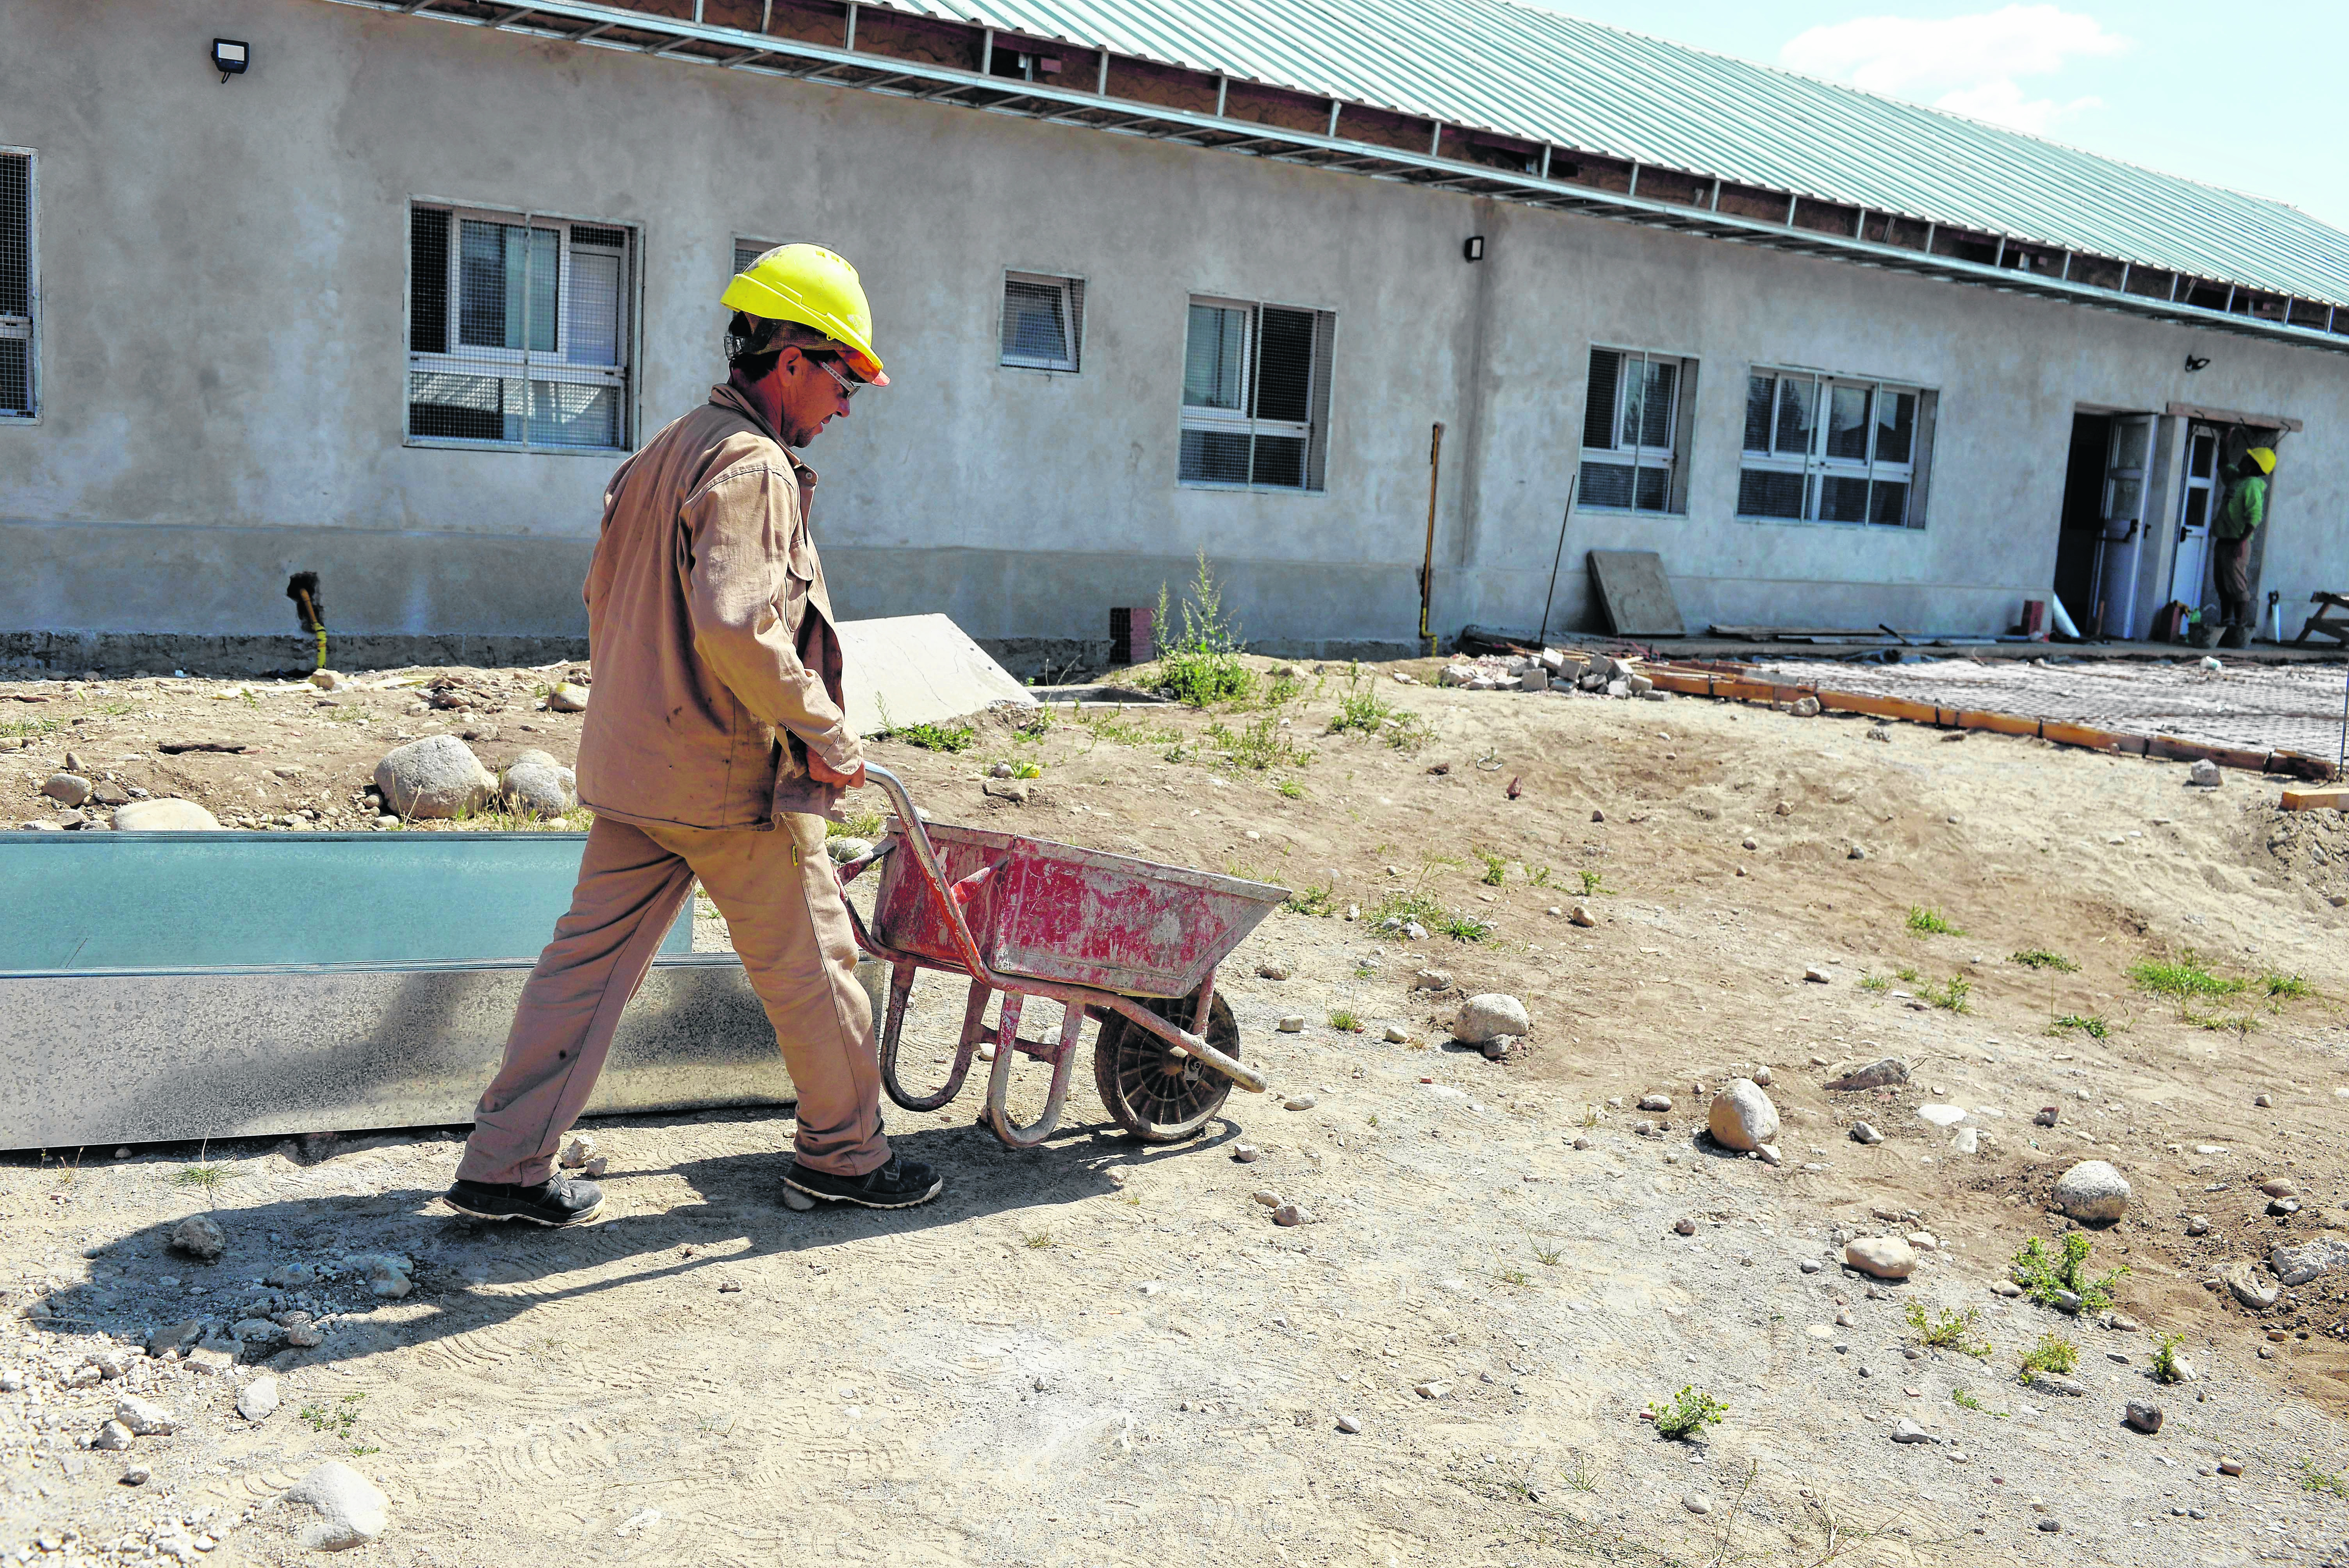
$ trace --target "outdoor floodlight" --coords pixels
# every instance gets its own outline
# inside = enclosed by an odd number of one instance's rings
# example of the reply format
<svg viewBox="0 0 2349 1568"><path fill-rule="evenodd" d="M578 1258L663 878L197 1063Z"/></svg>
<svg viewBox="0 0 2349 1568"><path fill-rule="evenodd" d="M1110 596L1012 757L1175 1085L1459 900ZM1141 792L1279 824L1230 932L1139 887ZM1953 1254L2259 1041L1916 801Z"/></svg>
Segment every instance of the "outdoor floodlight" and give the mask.
<svg viewBox="0 0 2349 1568"><path fill-rule="evenodd" d="M1481 261L1485 255L1485 239L1481 234L1468 237L1464 243L1463 251L1464 260L1472 263Z"/></svg>
<svg viewBox="0 0 2349 1568"><path fill-rule="evenodd" d="M246 42L216 37L212 43L211 57L213 67L222 73L222 80L224 84L232 75L242 74L247 70L249 63L249 46Z"/></svg>

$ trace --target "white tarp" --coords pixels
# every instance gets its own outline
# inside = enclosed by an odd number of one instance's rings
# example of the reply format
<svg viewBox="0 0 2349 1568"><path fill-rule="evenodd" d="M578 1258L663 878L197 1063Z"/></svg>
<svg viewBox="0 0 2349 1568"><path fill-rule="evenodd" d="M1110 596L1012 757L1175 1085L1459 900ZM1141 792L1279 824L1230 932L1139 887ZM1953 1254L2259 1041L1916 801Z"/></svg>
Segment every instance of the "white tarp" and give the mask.
<svg viewBox="0 0 2349 1568"><path fill-rule="evenodd" d="M840 623L836 628L843 645L848 716L856 735L872 736L888 727L945 720L970 714L1003 701L1034 707L1034 696L946 615L936 614Z"/></svg>

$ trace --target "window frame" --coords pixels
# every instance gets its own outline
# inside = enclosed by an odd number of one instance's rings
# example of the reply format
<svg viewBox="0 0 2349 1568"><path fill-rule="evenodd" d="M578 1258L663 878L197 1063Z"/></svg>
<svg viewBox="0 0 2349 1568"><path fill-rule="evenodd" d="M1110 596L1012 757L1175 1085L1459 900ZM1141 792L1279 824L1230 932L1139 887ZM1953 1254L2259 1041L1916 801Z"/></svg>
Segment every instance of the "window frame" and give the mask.
<svg viewBox="0 0 2349 1568"><path fill-rule="evenodd" d="M1926 528L1927 491L1940 390L1917 381L1836 372L1814 367L1754 363L1749 366L1746 408L1750 413L1754 381L1766 377L1772 381L1767 450L1750 449L1741 429L1739 448L1739 497L1733 515L1738 521L1921 531ZM1868 457L1857 459L1829 454L1834 393L1838 389L1862 389L1867 397ZM1745 475L1753 472L1798 475L1804 487L1800 516L1746 511L1743 505ZM1878 457L1878 449L1883 428L1878 400L1888 393L1914 398L1908 459L1902 462ZM1784 410L1784 389L1791 380L1810 386L1809 428L1804 451L1798 455L1779 450L1777 432ZM1857 480L1868 485L1868 515L1854 519L1822 516L1828 480ZM1903 518L1896 523L1873 517L1877 485L1903 485Z"/></svg>
<svg viewBox="0 0 2349 1568"><path fill-rule="evenodd" d="M0 409L0 426L33 426L43 421L43 381L40 364L41 333L41 294L39 267L39 160L36 148L0 145L0 157L23 157L26 168L26 314L21 317L0 317L0 335L25 342L26 407L21 411Z"/></svg>
<svg viewBox="0 0 2349 1568"><path fill-rule="evenodd" d="M736 263L726 274L729 281L745 270L749 261L789 242L759 240L737 233L733 238L732 254ZM749 252L747 260L744 253L747 248Z"/></svg>
<svg viewBox="0 0 2349 1568"><path fill-rule="evenodd" d="M1178 402L1177 489L1286 495L1326 496L1330 396L1338 313L1326 307L1273 300L1255 300L1194 291L1185 294L1178 371L1187 370L1192 307L1247 311L1246 340L1241 353L1241 385L1237 410ZM1313 321L1305 397L1309 418L1302 421L1270 419L1257 416L1263 316L1268 308L1309 315ZM1190 431L1249 436L1250 479L1241 481L1185 478L1181 471L1181 436ZM1301 440L1304 445L1299 485L1259 482L1256 478L1256 437ZM1177 374L1178 395L1182 397L1184 376Z"/></svg>
<svg viewBox="0 0 2349 1568"><path fill-rule="evenodd" d="M1587 445L1591 380L1589 361L1586 360L1585 396L1577 459L1575 510L1629 516L1687 516L1693 438L1699 363L1697 356L1593 341L1588 346L1591 357L1602 352L1617 356L1618 365L1609 429L1619 442L1622 427L1626 379L1622 373L1623 365L1634 359L1649 364L1668 360L1676 366L1670 426L1672 446L1660 449L1640 445L1599 449ZM1622 507L1592 502L1579 481L1585 469L1595 462L1604 466L1634 468L1633 504ZM1665 475L1665 504L1659 509L1638 506L1637 469L1661 469Z"/></svg>
<svg viewBox="0 0 2349 1568"><path fill-rule="evenodd" d="M1072 375L1081 374L1086 280L1077 274L1045 273L1009 267L1003 273L998 322L998 367ZM1004 318L1009 310L1011 284L1016 284L1060 289L1067 354L1058 358L1014 355L1004 346Z"/></svg>
<svg viewBox="0 0 2349 1568"><path fill-rule="evenodd" d="M417 194L409 198L403 289L402 445L426 449L607 458L634 451L642 319L642 226L633 222L485 204ZM524 438L519 441L418 434L412 429L412 377L419 374L592 386L615 389L618 428L616 445L598 446L533 442L524 416ZM528 322L523 325L525 346L518 350L462 344L462 224L470 220L530 230L553 226L558 229L554 347L543 351L527 347ZM577 364L568 360L574 280L574 229L581 227L623 232L627 242L617 252L621 273L616 297L615 364ZM444 280L449 346L438 353L413 349L417 281L414 273L416 216L425 209L447 213L449 227ZM590 245L595 254L615 254L610 246Z"/></svg>

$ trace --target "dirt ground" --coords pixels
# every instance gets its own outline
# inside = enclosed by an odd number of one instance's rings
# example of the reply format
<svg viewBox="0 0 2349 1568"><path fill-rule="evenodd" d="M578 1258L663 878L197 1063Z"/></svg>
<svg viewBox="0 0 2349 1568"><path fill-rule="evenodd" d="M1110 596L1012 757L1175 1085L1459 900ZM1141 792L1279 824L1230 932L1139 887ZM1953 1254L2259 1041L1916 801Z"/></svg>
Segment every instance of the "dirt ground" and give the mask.
<svg viewBox="0 0 2349 1568"><path fill-rule="evenodd" d="M936 1114L888 1111L891 1138L949 1179L938 1203L900 1215L791 1213L779 1202L789 1119L736 1110L601 1122L610 1218L552 1235L458 1224L438 1210L460 1129L227 1145L47 1151L1 1161L0 1561L303 1563L284 1488L325 1458L343 1458L389 1495L389 1528L349 1562L460 1566L557 1562L1063 1563L2349 1563L2349 1268L2245 1310L2217 1271L2349 1226L2339 1134L2349 1108L2349 862L2339 813L2280 813L2277 781L2237 772L2202 791L2181 765L1708 702L1437 690L1424 664L1312 668L1278 707L980 716L960 753L876 742L933 815L1281 882L1319 913L1275 912L1224 967L1220 983L1272 1093L1234 1095L1198 1140L1145 1148L1112 1130L1081 1065L1061 1136L1017 1154L973 1126L978 1087ZM0 820L56 819L36 791L69 752L129 791L187 795L229 821L366 826L373 762L402 736L467 732L492 767L529 746L571 760L580 720L535 707L557 670L369 674L351 691L178 680L1 686ZM2024 1240L2066 1233L2046 1204L2055 1177L2085 1158L2111 1161L2134 1187L2127 1218L2088 1232L2120 1315L2070 1317L1994 1292ZM186 1318L228 1322L291 1305L316 1314L325 1343L220 1372L137 1355L121 1381L78 1370L92 1355ZM1712 1089L1767 1064L1785 1164L1732 1157L1699 1135ZM1523 998L1533 1032L1497 1062L1448 1038L1461 1001L1491 991ZM1934 1236L1906 1283L1878 1284L1843 1267L1838 1234ZM84 1449L126 1386L171 1408L178 1429L117 1453ZM1666 1441L1640 1414L1689 1386L1727 1407L1700 1442ZM2080 1398L2021 1384L2018 1357L2050 1332L2076 1342ZM2131 965L2193 959L2220 990L2181 1006L2131 979ZM1982 1357L1920 1345L1909 1305L1975 1316ZM1894 1054L1914 1065L1897 1088L1829 1091L1828 1064ZM1394 894L1421 898L1473 941L1374 930ZM931 1060L960 1000L926 981L908 1056ZM348 1260L392 1252L413 1263L414 1294L378 1302ZM207 1212L228 1234L214 1265L168 1250L171 1227ZM1330 734L1331 718L1372 693L1403 722ZM2154 1382L2155 1334L2180 1335L2192 1381ZM274 1374L281 1406L257 1423L235 1413L237 1391ZM984 792L995 764L1033 765L1024 802ZM1316 1222L1280 1229L1257 1191L1303 1203ZM2295 1181L2300 1211L2271 1217L2261 1181ZM2127 1400L2164 1408L2158 1436L2122 1425ZM257 1284L290 1264L326 1271L314 1288ZM466 706L419 709L438 676Z"/></svg>

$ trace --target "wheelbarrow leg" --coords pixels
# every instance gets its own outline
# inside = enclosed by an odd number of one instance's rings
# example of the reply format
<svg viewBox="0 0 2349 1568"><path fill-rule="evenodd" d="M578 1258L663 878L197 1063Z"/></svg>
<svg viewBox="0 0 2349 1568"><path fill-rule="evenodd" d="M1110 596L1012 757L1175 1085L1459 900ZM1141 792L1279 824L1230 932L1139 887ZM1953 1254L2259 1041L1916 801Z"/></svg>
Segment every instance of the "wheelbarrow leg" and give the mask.
<svg viewBox="0 0 2349 1568"><path fill-rule="evenodd" d="M885 1088L894 1102L909 1110L925 1111L937 1109L952 1100L962 1087L973 1057L976 1037L967 1023L959 1040L954 1063L945 1087L929 1095L916 1095L907 1091L899 1080L897 1067L903 1030L917 965L909 960L895 965L885 1015L877 1048L878 1068ZM983 994L978 1004L983 1007Z"/></svg>
<svg viewBox="0 0 2349 1568"><path fill-rule="evenodd" d="M1055 1132L1069 1089L1075 1050L1085 1016L1083 1004L1074 1001L1064 1003L1060 1039L1049 1057L1052 1070L1046 1107L1036 1121L1023 1127L1012 1122L1007 1106L1012 1060L1018 1054L1018 1023L1024 997L1019 993L1005 993L999 1028L998 1051L989 1082L985 1112L986 1122L1004 1144L1016 1149L1037 1148Z"/></svg>

